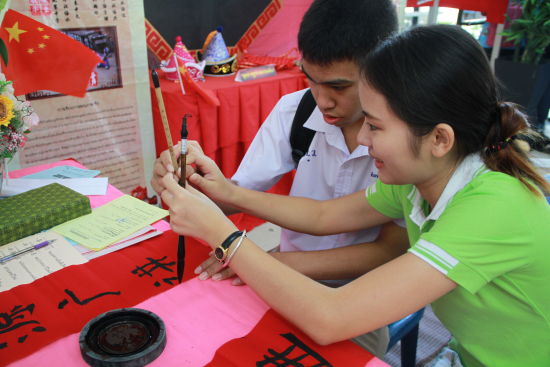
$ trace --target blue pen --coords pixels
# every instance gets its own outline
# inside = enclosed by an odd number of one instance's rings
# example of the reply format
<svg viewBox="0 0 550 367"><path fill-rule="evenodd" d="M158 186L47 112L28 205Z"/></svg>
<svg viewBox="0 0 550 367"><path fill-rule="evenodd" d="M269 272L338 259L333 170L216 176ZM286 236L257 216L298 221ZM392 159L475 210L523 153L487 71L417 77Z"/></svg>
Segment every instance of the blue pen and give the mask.
<svg viewBox="0 0 550 367"><path fill-rule="evenodd" d="M49 241L44 241L40 243L24 249L16 252L7 256L0 258L0 264L2 264L12 259L28 252L42 248L54 242L56 240L53 240Z"/></svg>

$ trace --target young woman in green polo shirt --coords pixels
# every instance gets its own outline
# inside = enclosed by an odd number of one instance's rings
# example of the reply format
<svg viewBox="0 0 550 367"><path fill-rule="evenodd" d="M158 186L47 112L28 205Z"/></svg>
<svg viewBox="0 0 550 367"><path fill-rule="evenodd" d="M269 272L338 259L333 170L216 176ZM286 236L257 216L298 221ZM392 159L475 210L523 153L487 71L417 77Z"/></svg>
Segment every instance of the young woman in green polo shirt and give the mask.
<svg viewBox="0 0 550 367"><path fill-rule="evenodd" d="M475 40L461 29L450 26L417 27L388 40L366 58L361 68L364 77L360 87L360 97L366 120L358 139L375 159L380 181L363 192L324 202L265 194L244 189L228 183L213 162L198 151L192 151L186 159L197 165L202 175L192 174L188 181L213 198L296 231L322 235L356 230L400 218L405 218L411 247L407 253L340 288L328 288L283 265L247 240L235 235L218 250L221 259L229 257L232 269L270 305L321 344L347 339L391 323L429 304L453 336L450 350L464 366L520 366L541 367L550 365L550 208L542 194L550 192L549 184L534 170L524 153L516 147L516 137L529 131L525 116L512 104L499 101L496 83L484 53ZM192 187L181 189L171 175L166 175L162 197L170 207L172 228L179 233L203 239L216 249L237 229L207 198ZM346 260L335 256L335 267L346 268Z"/></svg>

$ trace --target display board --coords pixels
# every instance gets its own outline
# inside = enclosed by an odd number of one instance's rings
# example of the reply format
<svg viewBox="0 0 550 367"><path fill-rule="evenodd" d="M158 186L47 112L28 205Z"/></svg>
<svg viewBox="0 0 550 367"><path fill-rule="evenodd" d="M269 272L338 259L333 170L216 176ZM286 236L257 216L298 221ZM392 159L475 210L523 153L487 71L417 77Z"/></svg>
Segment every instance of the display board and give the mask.
<svg viewBox="0 0 550 367"><path fill-rule="evenodd" d="M74 158L90 168L100 170L102 176L109 177L110 183L127 193L139 186L144 186L148 181L155 155L149 91L143 5L141 0L26 0L11 2L11 8L65 33L94 51L102 58L90 77L87 93L83 99L47 91L36 91L26 96L42 121L29 135L27 145L17 154L18 161L12 162L11 167L24 167L69 158ZM70 58L69 54L58 57Z"/></svg>

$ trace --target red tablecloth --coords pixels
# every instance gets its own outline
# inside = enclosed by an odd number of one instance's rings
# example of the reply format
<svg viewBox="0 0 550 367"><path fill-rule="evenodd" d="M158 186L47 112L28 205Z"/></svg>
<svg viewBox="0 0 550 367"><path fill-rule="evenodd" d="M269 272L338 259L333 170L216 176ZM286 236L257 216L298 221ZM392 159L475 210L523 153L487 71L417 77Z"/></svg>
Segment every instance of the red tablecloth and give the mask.
<svg viewBox="0 0 550 367"><path fill-rule="evenodd" d="M220 106L216 107L208 103L195 93L188 91L186 95L182 95L179 84L165 79L159 71L160 83L172 137L176 143L179 139L182 120L185 113L193 115L188 121L189 139L196 140L200 142L206 154L216 161L225 175L230 176L235 172L245 152L261 124L268 115L281 96L307 87L307 83L303 74L296 68L291 70L279 72L276 76L247 82L234 82L234 76L218 77L206 77L206 81L200 85L214 92L220 102ZM151 84L151 89L156 149L157 155L168 148L154 90Z"/></svg>

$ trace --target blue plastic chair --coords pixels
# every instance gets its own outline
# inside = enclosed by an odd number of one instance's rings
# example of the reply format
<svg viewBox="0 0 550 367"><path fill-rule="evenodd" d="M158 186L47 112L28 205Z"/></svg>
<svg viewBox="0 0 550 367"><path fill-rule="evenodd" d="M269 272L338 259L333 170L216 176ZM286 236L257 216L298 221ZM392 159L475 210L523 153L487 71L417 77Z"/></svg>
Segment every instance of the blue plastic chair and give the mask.
<svg viewBox="0 0 550 367"><path fill-rule="evenodd" d="M401 341L401 367L415 367L416 361L416 354L419 328L419 324L424 312L424 307L418 311L404 318L389 325L388 326L390 336L390 340L388 346L388 350L394 346L399 341Z"/></svg>
<svg viewBox="0 0 550 367"><path fill-rule="evenodd" d="M548 174L544 176L549 183L550 181L550 174ZM550 204L550 196L547 196L546 198L548 203Z"/></svg>

